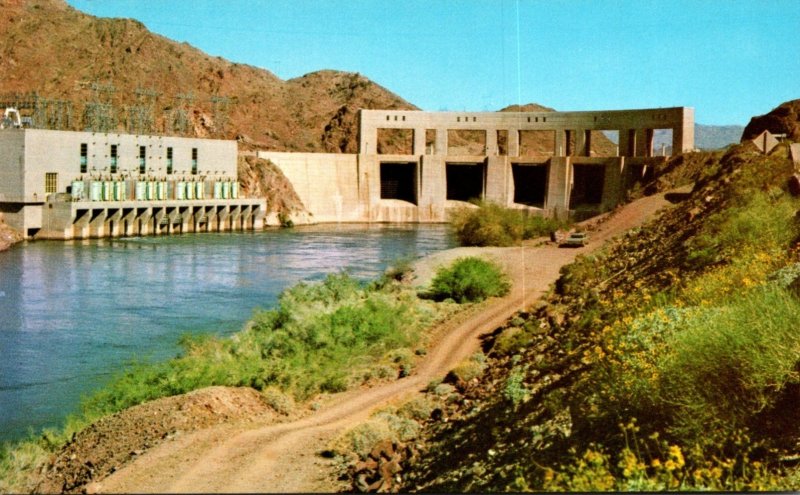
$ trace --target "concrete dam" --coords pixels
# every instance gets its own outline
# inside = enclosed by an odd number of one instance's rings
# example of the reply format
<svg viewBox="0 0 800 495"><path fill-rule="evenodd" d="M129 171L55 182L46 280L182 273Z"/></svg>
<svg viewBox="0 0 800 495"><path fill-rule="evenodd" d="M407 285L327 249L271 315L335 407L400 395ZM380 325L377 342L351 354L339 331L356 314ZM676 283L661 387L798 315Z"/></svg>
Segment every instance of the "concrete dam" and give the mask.
<svg viewBox="0 0 800 495"><path fill-rule="evenodd" d="M465 205L470 199L480 199L546 216L584 218L612 209L623 199L625 191L638 180L655 161L666 160L666 150L654 150L654 134L659 131L671 133L672 153L680 153L694 149L694 110L690 106L654 109L571 112L441 112L374 110L361 110L359 116L359 154L343 154L278 152L259 152L257 156L270 160L284 172L316 222L445 222L449 209ZM616 151L599 157L591 143L607 139L606 134L616 134ZM386 144L399 140L405 142L393 147Z"/></svg>
<svg viewBox="0 0 800 495"><path fill-rule="evenodd" d="M654 135L671 134L671 152L680 153L694 148L694 111L688 107L580 112L446 112L360 110L358 154L258 152L258 156L270 160L284 172L315 222L447 222L449 210L479 199L545 216L582 219L613 209L654 162L666 160L666 150L654 150ZM33 129L19 126L0 130L0 212L8 224L30 238L74 239L218 231L263 229L267 206L265 198L245 198L238 195L236 141L163 136ZM616 135L616 145L609 141L609 134Z"/></svg>

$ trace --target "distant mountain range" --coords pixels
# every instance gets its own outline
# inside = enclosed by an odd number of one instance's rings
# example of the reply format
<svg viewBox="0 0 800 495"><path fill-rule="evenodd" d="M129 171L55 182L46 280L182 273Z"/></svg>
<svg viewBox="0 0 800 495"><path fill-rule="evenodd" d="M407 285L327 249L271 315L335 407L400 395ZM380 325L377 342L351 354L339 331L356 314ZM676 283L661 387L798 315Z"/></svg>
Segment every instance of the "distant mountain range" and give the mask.
<svg viewBox="0 0 800 495"><path fill-rule="evenodd" d="M695 124L695 148L703 150L715 150L722 149L732 144L739 143L744 130L744 126L733 125L721 126ZM656 154L660 155L662 151L662 147L667 154L671 154L672 138L672 130L656 130L654 137L654 149ZM618 143L617 133L612 131L604 131L607 137L616 144Z"/></svg>
<svg viewBox="0 0 800 495"><path fill-rule="evenodd" d="M739 143L745 126L732 125L720 126L697 124L695 126L695 147L704 150L712 150L721 149L731 144ZM668 131L658 131L654 138L656 148L660 149L662 143L669 147L671 144L671 133ZM659 141L659 134L663 134L666 139L663 141Z"/></svg>

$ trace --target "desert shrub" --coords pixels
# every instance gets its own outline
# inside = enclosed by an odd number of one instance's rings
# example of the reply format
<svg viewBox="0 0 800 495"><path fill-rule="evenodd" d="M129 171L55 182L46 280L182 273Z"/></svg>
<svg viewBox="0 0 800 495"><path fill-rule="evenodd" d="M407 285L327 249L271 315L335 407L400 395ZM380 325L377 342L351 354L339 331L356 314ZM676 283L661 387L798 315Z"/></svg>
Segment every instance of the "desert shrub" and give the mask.
<svg viewBox="0 0 800 495"><path fill-rule="evenodd" d="M355 453L362 458L366 458L376 443L386 439L390 439L394 436L387 423L380 419L372 418L350 430L334 440L331 445L331 450L341 455L347 455L351 453Z"/></svg>
<svg viewBox="0 0 800 495"><path fill-rule="evenodd" d="M261 392L268 406L280 414L285 415L292 413L295 407L295 403L292 397L283 392L275 387L267 387Z"/></svg>
<svg viewBox="0 0 800 495"><path fill-rule="evenodd" d="M399 407L397 412L400 416L417 421L424 421L428 419L435 407L432 401L423 396L420 396L406 402Z"/></svg>
<svg viewBox="0 0 800 495"><path fill-rule="evenodd" d="M470 208L466 207L455 210L450 217L451 224L460 244L464 246L510 246L519 242L524 239L529 239L545 235L566 225L558 220L532 215L522 210L511 209L489 202L480 202L477 208Z"/></svg>
<svg viewBox="0 0 800 495"><path fill-rule="evenodd" d="M389 411L382 411L375 414L374 418L385 422L392 433L392 441L398 441L405 442L416 439L419 435L421 430L420 424L413 420Z"/></svg>
<svg viewBox="0 0 800 495"><path fill-rule="evenodd" d="M407 279L413 271L412 258L410 257L400 257L392 262L392 264L387 268L383 274L375 283L378 288L384 287L394 282L401 282Z"/></svg>
<svg viewBox="0 0 800 495"><path fill-rule="evenodd" d="M448 268L439 269L431 284L427 296L435 300L452 299L459 303L478 302L490 297L506 295L510 288L510 283L507 277L496 264L474 257L459 258Z"/></svg>
<svg viewBox="0 0 800 495"><path fill-rule="evenodd" d="M383 410L375 413L368 421L364 422L336 437L329 445L330 450L344 457L350 457L354 454L363 459L367 457L376 444L385 440L396 442L405 442L416 439L420 435L421 427L416 421L398 414L392 410Z"/></svg>
<svg viewBox="0 0 800 495"><path fill-rule="evenodd" d="M505 356L513 354L520 351L530 345L533 340L532 333L522 328L516 326L505 329L501 334L496 337L492 346L492 352L500 356Z"/></svg>
<svg viewBox="0 0 800 495"><path fill-rule="evenodd" d="M525 375L524 371L514 368L506 380L506 384L503 391L503 397L515 406L527 401L530 397L530 393L527 388L524 382Z"/></svg>
<svg viewBox="0 0 800 495"><path fill-rule="evenodd" d="M432 388L432 393L437 396L447 396L455 392L455 388L453 385L446 383L440 383Z"/></svg>
<svg viewBox="0 0 800 495"><path fill-rule="evenodd" d="M753 417L775 400L781 390L789 384L800 384L800 377L797 370L800 363L800 337L796 330L800 325L800 303L784 290L773 286L767 286L743 295L718 311L714 318L690 319L667 343L668 352L658 361L658 392L660 400L677 408L674 427L681 437L692 440L717 436L716 440L729 436L733 430L746 427Z"/></svg>
<svg viewBox="0 0 800 495"><path fill-rule="evenodd" d="M458 364L451 372L458 380L469 381L482 375L486 367L485 356L481 353L476 353L476 354Z"/></svg>
<svg viewBox="0 0 800 495"><path fill-rule="evenodd" d="M32 493L35 487L36 479L36 474L48 460L51 453L46 440L28 440L14 444L5 443L0 446L0 493Z"/></svg>
<svg viewBox="0 0 800 495"><path fill-rule="evenodd" d="M767 280L780 287L786 289L793 287L793 285L800 277L800 263L792 263L773 272L768 275Z"/></svg>

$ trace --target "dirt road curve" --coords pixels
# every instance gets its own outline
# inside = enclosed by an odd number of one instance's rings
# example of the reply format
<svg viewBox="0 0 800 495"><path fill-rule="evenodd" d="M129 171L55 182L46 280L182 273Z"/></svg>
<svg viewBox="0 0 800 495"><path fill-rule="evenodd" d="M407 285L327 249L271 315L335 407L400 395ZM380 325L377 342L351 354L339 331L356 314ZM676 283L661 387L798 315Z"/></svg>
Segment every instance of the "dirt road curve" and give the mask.
<svg viewBox="0 0 800 495"><path fill-rule="evenodd" d="M508 248L460 248L437 254L423 261L417 268L420 278L425 280L435 267L457 257L480 253L504 264L514 281L512 293L504 298L489 302L480 312L460 322L451 322L412 375L386 385L340 393L312 415L290 423L248 426L223 425L195 432L163 443L103 480L87 487L90 492L285 492L334 491L343 487L337 485L330 462L318 455L337 434L362 422L376 409L389 403L404 400L424 387L434 378L441 377L479 347L478 336L499 326L515 311L533 302L555 281L562 266L572 261L576 255L598 248L604 241L641 223L666 203L662 196L654 196L632 203L599 225L588 247L577 249L560 249L551 245Z"/></svg>

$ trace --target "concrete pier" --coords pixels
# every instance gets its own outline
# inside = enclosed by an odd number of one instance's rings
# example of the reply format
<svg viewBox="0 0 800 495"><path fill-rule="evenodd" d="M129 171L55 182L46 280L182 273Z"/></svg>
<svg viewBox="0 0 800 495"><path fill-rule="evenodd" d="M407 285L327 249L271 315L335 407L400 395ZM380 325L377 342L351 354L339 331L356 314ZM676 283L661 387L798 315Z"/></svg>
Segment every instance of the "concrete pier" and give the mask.
<svg viewBox="0 0 800 495"><path fill-rule="evenodd" d="M64 201L63 197L51 196L44 206L48 214L43 217L43 225L36 238L53 239L75 239L176 234L200 232L215 232L256 230L263 229L266 204L264 199L207 200L179 201L175 200L147 202L131 201L120 202Z"/></svg>

